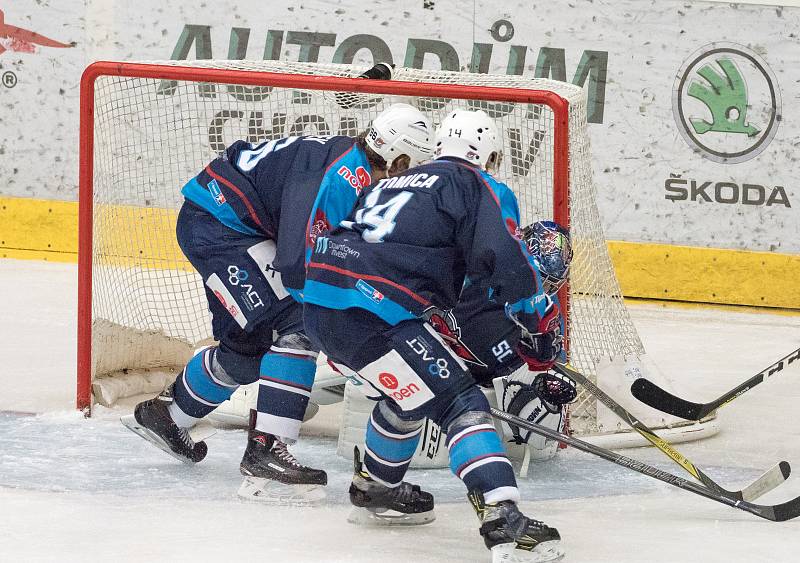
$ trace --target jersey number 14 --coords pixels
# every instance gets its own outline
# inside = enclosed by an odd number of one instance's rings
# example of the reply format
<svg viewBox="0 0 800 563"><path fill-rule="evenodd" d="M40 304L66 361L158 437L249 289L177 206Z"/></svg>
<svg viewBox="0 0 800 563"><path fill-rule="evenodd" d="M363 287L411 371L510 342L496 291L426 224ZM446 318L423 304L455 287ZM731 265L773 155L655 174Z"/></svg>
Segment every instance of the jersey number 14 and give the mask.
<svg viewBox="0 0 800 563"><path fill-rule="evenodd" d="M365 200L365 207L357 211L355 215L355 222L367 226L362 235L364 240L372 243L383 242L384 237L391 233L395 229L397 215L413 196L412 192L403 191L393 197L386 202L381 204L377 203L382 190L375 190L368 195Z"/></svg>

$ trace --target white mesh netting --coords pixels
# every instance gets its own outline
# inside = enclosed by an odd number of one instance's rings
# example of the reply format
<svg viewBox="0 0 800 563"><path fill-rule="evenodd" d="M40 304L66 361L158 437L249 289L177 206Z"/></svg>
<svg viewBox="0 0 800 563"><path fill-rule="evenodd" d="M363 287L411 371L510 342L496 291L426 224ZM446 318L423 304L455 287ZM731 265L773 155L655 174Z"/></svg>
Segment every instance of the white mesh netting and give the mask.
<svg viewBox="0 0 800 563"><path fill-rule="evenodd" d="M182 365L198 342L210 338L210 324L201 281L182 256L174 237L175 217L182 202L181 187L228 144L238 139L253 141L303 134L358 134L386 105L400 101L415 105L428 114L436 126L452 108L486 109L503 131L505 157L499 177L518 194L523 224L553 216L553 182L556 174L553 149L554 113L546 105L402 96L361 94L226 84L224 77L213 83L102 76L97 79L95 95L94 206L92 325L93 379L135 368ZM397 68L394 80L545 90L557 93L569 102L569 210L575 255L572 268L569 325L571 363L590 375L601 358L641 355L642 345L625 308L604 239L592 177L584 92L571 84L519 76L473 74ZM350 66L262 61L181 61L156 64L190 67L356 77L362 70ZM596 432L594 399L582 396L571 411L571 426L578 433Z"/></svg>

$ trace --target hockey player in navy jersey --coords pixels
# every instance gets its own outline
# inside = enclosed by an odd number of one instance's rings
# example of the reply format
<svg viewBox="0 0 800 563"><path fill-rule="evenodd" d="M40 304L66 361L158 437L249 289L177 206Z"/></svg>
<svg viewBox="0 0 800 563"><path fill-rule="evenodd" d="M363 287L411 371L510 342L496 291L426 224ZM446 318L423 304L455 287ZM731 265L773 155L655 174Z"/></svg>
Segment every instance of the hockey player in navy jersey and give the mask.
<svg viewBox="0 0 800 563"><path fill-rule="evenodd" d="M516 506L520 498L513 471L491 419L487 399L474 383L464 363L421 315L432 306L445 310L455 306L466 277L481 279L512 320L531 335L528 354L543 368L551 367L561 350L559 306L544 290L536 262L519 236L519 211L514 193L489 173L498 166L501 155L496 126L485 112L453 111L436 132L435 161L378 182L362 192L350 217L329 235L317 238L309 263L304 291L306 333L344 374L361 378L379 399L368 422L364 462L356 451L355 474L349 491L352 504L363 509L359 514L376 520L421 523L432 521L433 496L403 480L426 416L446 431L451 470L467 485L468 497L481 521L480 532L496 560L514 557L543 562L561 556L558 531L523 515Z"/></svg>
<svg viewBox="0 0 800 563"><path fill-rule="evenodd" d="M305 280L305 255L310 212L313 206L320 219L337 221L345 216L360 189L374 181L400 172L431 156L432 129L425 115L407 104L394 104L375 118L369 130L355 138L306 136L290 137L253 144L241 140L234 143L181 189L185 199L177 220L177 238L182 250L203 279L217 345L206 348L192 358L167 393L136 406L133 416L122 421L130 428L182 462L199 462L206 456L207 444L193 441L187 430L221 404L241 385L259 381L257 412L252 412L247 445L240 467L245 478L238 494L249 498L279 502L305 502L323 499L326 472L301 465L286 447L297 439L314 379L318 351L303 333L300 293ZM314 205L319 191L327 193L326 202ZM339 206L337 197L348 203Z"/></svg>

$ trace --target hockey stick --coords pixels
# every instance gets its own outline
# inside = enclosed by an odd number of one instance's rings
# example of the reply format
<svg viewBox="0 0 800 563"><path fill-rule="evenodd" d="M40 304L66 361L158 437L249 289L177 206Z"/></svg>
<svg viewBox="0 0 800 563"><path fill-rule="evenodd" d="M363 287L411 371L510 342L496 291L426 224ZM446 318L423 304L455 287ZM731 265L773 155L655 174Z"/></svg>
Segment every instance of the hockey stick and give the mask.
<svg viewBox="0 0 800 563"><path fill-rule="evenodd" d="M797 349L763 370L740 385L729 391L713 401L706 403L696 403L679 398L646 379L640 378L632 383L631 392L638 400L660 411L688 420L700 420L721 407L732 401L770 377L782 371L787 366L800 358L800 349Z"/></svg>
<svg viewBox="0 0 800 563"><path fill-rule="evenodd" d="M742 500L738 500L722 494L691 481L666 472L644 463L562 433L520 418L495 408L490 408L491 413L494 417L527 429L547 438L561 442L619 465L720 503L749 512L757 516L773 521L785 521L800 516L800 497L784 503L775 505L760 505Z"/></svg>
<svg viewBox="0 0 800 563"><path fill-rule="evenodd" d="M782 461L776 465L744 489L739 491L729 491L719 485L679 452L668 442L660 437L637 418L625 409L599 388L584 375L560 363L556 363L553 369L579 383L601 402L632 428L704 485L717 493L736 500L752 501L784 482L790 474L791 468L788 462Z"/></svg>

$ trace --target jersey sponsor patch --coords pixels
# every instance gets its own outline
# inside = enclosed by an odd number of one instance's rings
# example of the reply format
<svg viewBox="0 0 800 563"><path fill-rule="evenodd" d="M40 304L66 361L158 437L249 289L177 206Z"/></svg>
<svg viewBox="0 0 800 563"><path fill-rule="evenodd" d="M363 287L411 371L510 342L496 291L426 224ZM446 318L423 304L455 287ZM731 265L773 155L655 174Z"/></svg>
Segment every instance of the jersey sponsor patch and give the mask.
<svg viewBox="0 0 800 563"><path fill-rule="evenodd" d="M207 185L207 186L215 201L218 206L220 206L226 203L226 199L219 186L216 180L212 179Z"/></svg>
<svg viewBox="0 0 800 563"><path fill-rule="evenodd" d="M277 298L280 300L290 295L283 285L280 272L274 269L272 265L275 259L276 253L276 245L274 241L270 240L266 240L248 248L247 252L255 262Z"/></svg>
<svg viewBox="0 0 800 563"><path fill-rule="evenodd" d="M347 166L343 165L338 169L337 174L342 177L345 181L359 193L365 187L371 183L371 177L370 175L363 166L358 166L354 174Z"/></svg>
<svg viewBox="0 0 800 563"><path fill-rule="evenodd" d="M376 303L380 303L383 299L384 295L379 291L363 280L359 279L356 284L356 288L362 293Z"/></svg>
<svg viewBox="0 0 800 563"><path fill-rule="evenodd" d="M359 370L359 374L376 388L394 400L402 410L409 411L418 408L434 398L434 394L421 378L395 349Z"/></svg>
<svg viewBox="0 0 800 563"><path fill-rule="evenodd" d="M325 213L321 209L317 209L314 217L310 224L309 230L307 234L307 246L310 247L314 245L319 238L330 230L330 224Z"/></svg>
<svg viewBox="0 0 800 563"><path fill-rule="evenodd" d="M246 327L248 320L242 312L234 297L217 274L212 274L205 282L220 302L236 321L243 330Z"/></svg>

